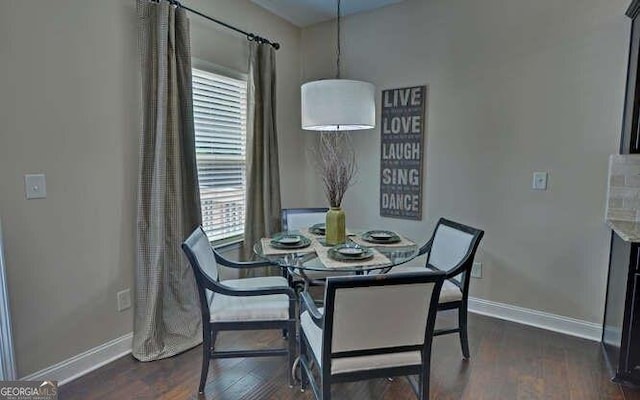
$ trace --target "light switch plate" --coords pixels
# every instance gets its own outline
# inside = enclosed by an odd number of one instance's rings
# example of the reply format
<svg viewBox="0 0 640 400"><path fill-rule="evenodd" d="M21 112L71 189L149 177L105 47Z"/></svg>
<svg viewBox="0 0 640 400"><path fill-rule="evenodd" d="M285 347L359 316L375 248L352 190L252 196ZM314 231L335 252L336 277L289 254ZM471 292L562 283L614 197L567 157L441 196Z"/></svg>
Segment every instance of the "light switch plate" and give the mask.
<svg viewBox="0 0 640 400"><path fill-rule="evenodd" d="M117 310L120 312L129 309L131 306L131 300L130 289L126 289L117 293Z"/></svg>
<svg viewBox="0 0 640 400"><path fill-rule="evenodd" d="M534 172L533 175L532 185L532 189L537 190L547 190L547 186L548 174L547 172Z"/></svg>
<svg viewBox="0 0 640 400"><path fill-rule="evenodd" d="M44 174L28 174L24 176L25 184L25 194L27 199L33 199L46 198L46 182Z"/></svg>
<svg viewBox="0 0 640 400"><path fill-rule="evenodd" d="M482 277L482 263L480 262L474 262L473 265L471 272L471 277L474 278L481 279Z"/></svg>

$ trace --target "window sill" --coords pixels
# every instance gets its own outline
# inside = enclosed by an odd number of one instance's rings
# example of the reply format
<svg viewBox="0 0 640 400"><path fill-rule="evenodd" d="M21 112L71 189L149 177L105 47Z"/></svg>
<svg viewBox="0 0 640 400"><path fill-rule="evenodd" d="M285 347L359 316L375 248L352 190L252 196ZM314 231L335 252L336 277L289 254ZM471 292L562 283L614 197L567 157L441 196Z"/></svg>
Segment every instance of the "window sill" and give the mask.
<svg viewBox="0 0 640 400"><path fill-rule="evenodd" d="M241 236L242 237L233 238L227 241L225 240L217 242L211 242L211 246L215 249L222 252L227 251L233 250L240 249L245 238Z"/></svg>

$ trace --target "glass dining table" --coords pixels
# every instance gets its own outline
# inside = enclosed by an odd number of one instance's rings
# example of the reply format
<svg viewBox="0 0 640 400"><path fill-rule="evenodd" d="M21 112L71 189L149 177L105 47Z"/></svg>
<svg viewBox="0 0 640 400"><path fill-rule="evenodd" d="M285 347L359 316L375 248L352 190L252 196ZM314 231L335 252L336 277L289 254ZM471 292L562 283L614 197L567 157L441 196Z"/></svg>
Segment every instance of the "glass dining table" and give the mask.
<svg viewBox="0 0 640 400"><path fill-rule="evenodd" d="M393 243L375 243L367 241L369 237L364 234L373 231L361 230L349 230L349 235L345 244L341 246L327 246L324 241L324 236L311 234L307 230L282 232L270 238L262 238L255 243L253 249L257 256L270 262L275 265L292 270L303 279L307 290L312 279L308 276L310 271L325 273L329 273L333 276L340 275L361 275L376 271L386 272L391 268L410 261L420 254L420 247L411 240L399 234L400 241ZM307 245L301 248L273 248L273 239L284 236L300 236L305 239L309 239ZM363 259L340 257L340 249L350 247L359 248L364 250L369 256Z"/></svg>

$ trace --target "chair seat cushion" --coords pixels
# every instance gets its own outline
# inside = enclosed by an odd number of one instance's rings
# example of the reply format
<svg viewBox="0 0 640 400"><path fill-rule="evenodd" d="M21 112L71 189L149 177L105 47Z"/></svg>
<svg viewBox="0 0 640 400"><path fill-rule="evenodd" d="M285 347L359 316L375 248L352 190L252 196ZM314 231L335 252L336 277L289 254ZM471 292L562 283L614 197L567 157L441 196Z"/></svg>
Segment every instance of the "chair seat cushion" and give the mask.
<svg viewBox="0 0 640 400"><path fill-rule="evenodd" d="M445 280L442 287L439 299L439 304L441 304L458 301L462 301L462 292L459 287L449 280ZM391 273L400 273L419 272L423 272L428 269L422 266L399 266L392 269Z"/></svg>
<svg viewBox="0 0 640 400"><path fill-rule="evenodd" d="M227 322L250 321L277 320L285 320L289 319L289 297L283 294L256 296L229 296L218 293L215 293L210 304L210 310L211 322ZM288 283L285 278L277 276L271 276L267 277L263 277L229 280L219 282L225 286L236 289L288 287Z"/></svg>
<svg viewBox="0 0 640 400"><path fill-rule="evenodd" d="M459 287L449 280L445 280L442 287L439 299L439 304L441 304L458 301L462 301L462 292Z"/></svg>
<svg viewBox="0 0 640 400"><path fill-rule="evenodd" d="M405 366L420 365L422 361L420 351L410 351L398 353L366 356L332 359L331 374L335 374L378 369ZM322 359L321 355L322 347L322 331L314 322L308 311L304 311L300 318L300 325L302 330L307 338L316 361L321 367ZM322 308L318 309L323 312Z"/></svg>

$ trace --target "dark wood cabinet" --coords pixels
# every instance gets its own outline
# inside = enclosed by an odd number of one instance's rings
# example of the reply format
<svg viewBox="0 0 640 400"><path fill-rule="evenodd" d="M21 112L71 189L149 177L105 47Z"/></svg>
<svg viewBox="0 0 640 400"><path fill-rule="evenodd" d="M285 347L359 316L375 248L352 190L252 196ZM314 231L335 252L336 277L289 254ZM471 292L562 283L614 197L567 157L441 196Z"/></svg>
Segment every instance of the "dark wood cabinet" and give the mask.
<svg viewBox="0 0 640 400"><path fill-rule="evenodd" d="M640 153L640 80L638 76L640 70L639 66L640 58L640 0L635 0L631 5L627 11L627 15L632 19L632 26L626 87L622 139L620 145L620 154L636 153Z"/></svg>
<svg viewBox="0 0 640 400"><path fill-rule="evenodd" d="M636 385L640 385L640 242L628 242L612 231L610 258L602 341L613 375L614 381ZM620 154L640 153L640 0L633 0L626 13L632 20L632 24L623 121L623 128L620 145Z"/></svg>
<svg viewBox="0 0 640 400"><path fill-rule="evenodd" d="M640 243L632 243L624 241L621 237L613 232L607 289L607 297L602 340L610 366L614 372L614 381L624 383L640 384Z"/></svg>

